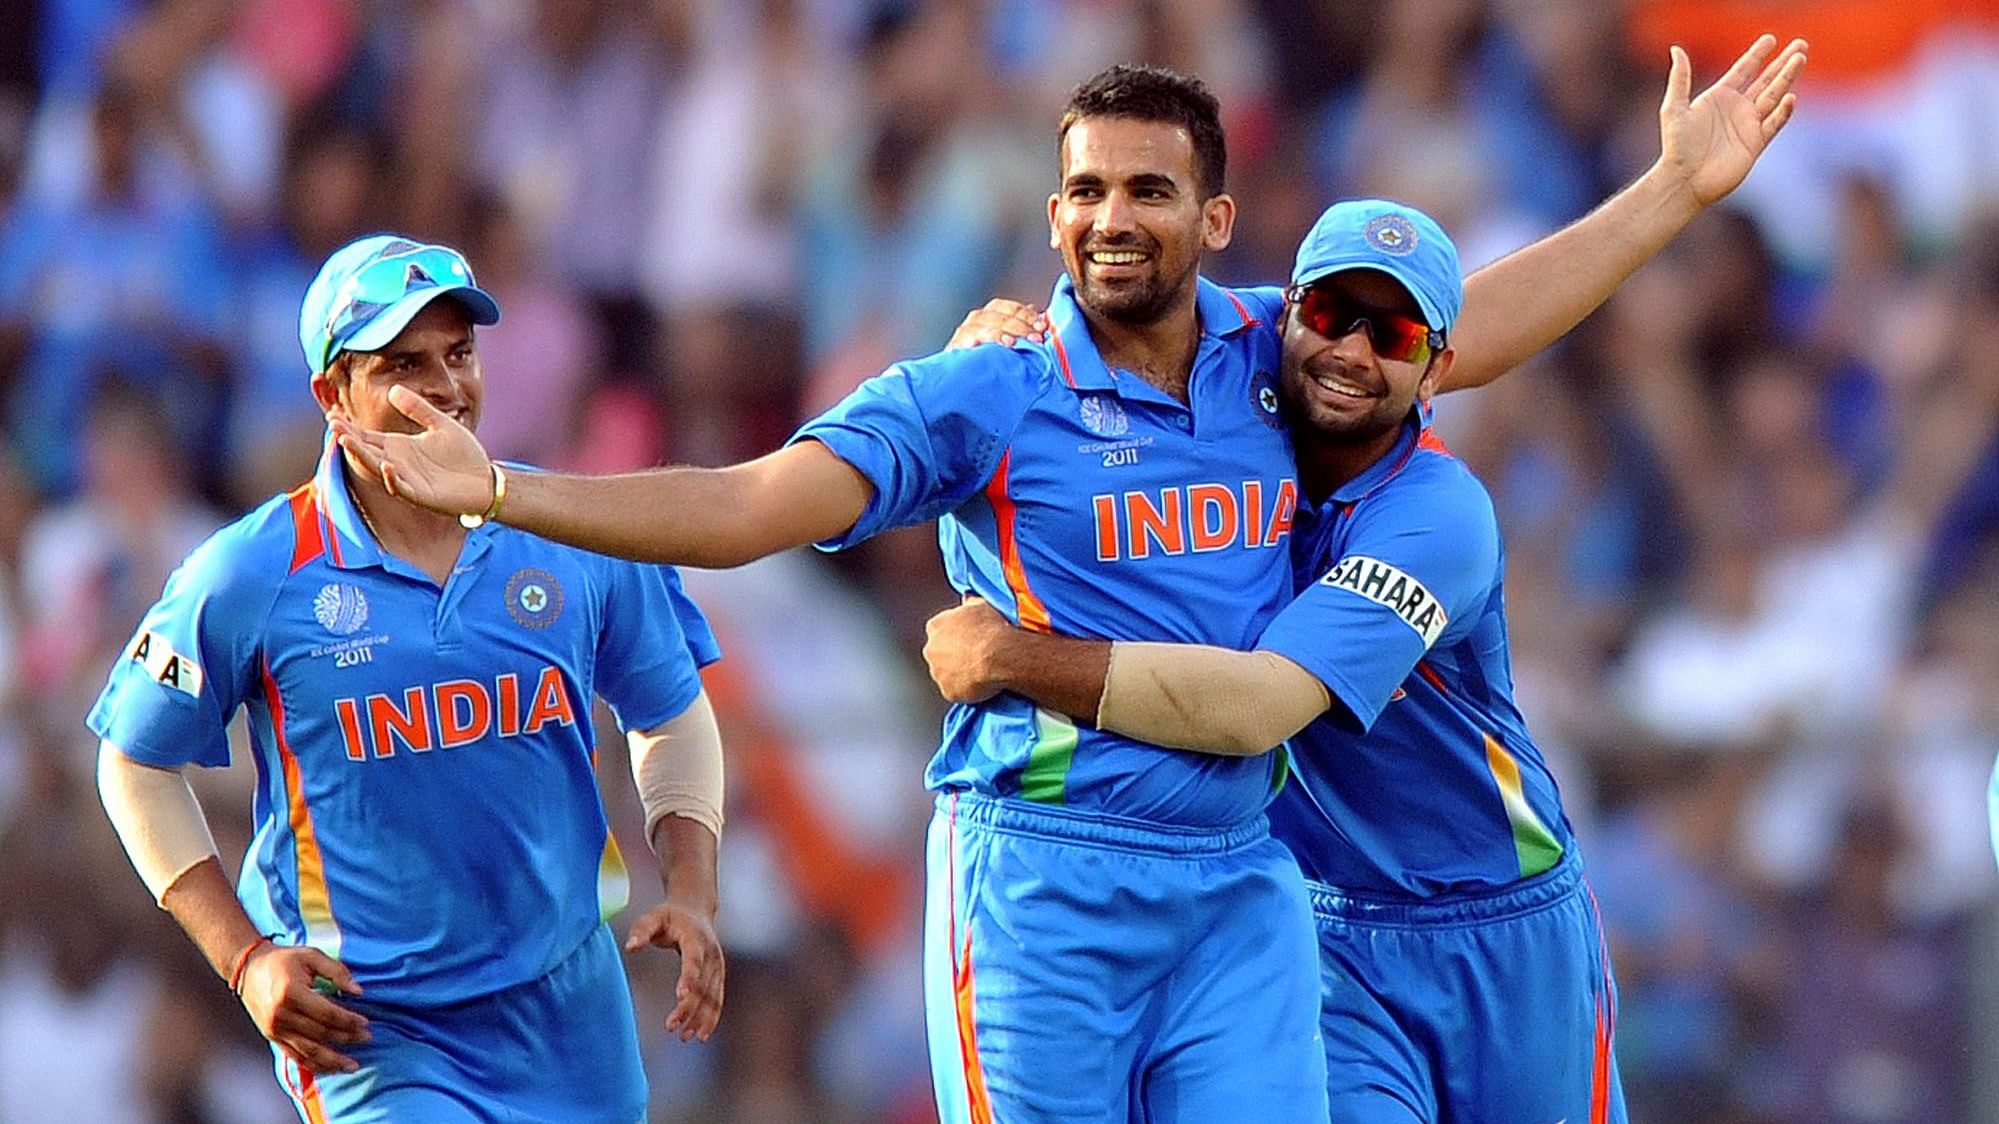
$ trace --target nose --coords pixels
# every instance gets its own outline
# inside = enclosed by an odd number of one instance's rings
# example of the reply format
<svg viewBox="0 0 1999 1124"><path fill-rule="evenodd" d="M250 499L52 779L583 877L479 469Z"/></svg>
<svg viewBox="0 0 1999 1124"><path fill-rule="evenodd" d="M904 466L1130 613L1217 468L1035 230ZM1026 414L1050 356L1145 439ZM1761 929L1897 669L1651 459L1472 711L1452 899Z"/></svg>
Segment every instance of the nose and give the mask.
<svg viewBox="0 0 1999 1124"><path fill-rule="evenodd" d="M1107 192L1095 211L1092 224L1093 230L1100 234L1115 235L1135 230L1134 212L1130 201L1123 191L1113 190Z"/></svg>
<svg viewBox="0 0 1999 1124"><path fill-rule="evenodd" d="M1376 357L1372 341L1372 327L1370 321L1363 317L1357 317L1343 332L1331 340L1332 352L1344 362L1356 365L1371 365Z"/></svg>

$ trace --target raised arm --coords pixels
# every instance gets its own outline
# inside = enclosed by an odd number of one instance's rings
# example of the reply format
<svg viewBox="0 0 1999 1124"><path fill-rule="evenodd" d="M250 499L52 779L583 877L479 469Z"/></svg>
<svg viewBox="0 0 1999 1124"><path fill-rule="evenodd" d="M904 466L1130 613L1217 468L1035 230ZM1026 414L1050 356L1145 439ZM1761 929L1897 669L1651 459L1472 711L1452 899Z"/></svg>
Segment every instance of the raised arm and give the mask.
<svg viewBox="0 0 1999 1124"><path fill-rule="evenodd" d="M803 441L755 460L718 469L674 467L610 476L577 476L549 473L506 473L504 496L496 494L500 478L473 433L414 393L399 387L391 395L393 403L422 428L415 435L364 431L337 417L332 425L344 449L400 497L433 510L464 515L484 514L545 538L627 559L709 567L733 567L778 551L835 537L855 525L874 493L869 479L817 441Z"/></svg>
<svg viewBox="0 0 1999 1124"><path fill-rule="evenodd" d="M1691 65L1685 52L1675 46L1660 115L1661 156L1642 176L1580 220L1475 272L1466 281L1464 307L1452 334L1459 358L1440 390L1466 389L1487 384L1559 338L1597 308L1631 273L1673 239L1694 216L1735 189L1794 112L1794 85L1805 67L1807 43L1795 39L1778 52L1774 36L1760 37L1715 83L1691 100Z"/></svg>
<svg viewBox="0 0 1999 1124"><path fill-rule="evenodd" d="M940 691L951 701L972 703L1009 690L1040 705L1153 745L1233 756L1256 755L1277 746L1327 710L1333 701L1321 681L1292 660L1268 651L1243 652L1205 645L1086 640L1016 629L985 602L972 599L929 620L924 655Z"/></svg>

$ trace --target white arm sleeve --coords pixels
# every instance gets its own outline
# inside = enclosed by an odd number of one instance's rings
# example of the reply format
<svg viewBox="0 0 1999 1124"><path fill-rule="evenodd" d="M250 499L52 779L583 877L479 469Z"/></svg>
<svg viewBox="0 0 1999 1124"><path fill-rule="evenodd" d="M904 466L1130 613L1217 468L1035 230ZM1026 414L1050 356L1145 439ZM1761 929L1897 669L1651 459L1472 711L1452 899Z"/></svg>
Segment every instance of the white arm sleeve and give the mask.
<svg viewBox="0 0 1999 1124"><path fill-rule="evenodd" d="M128 857L158 904L179 876L218 853L198 800L180 770L154 767L135 762L107 741L101 743L98 764L98 786L101 800Z"/></svg>
<svg viewBox="0 0 1999 1124"><path fill-rule="evenodd" d="M723 822L724 776L722 744L712 705L704 690L681 714L651 730L627 732L633 776L645 816L646 838L650 846L658 822L669 814L682 816L707 826L719 841Z"/></svg>
<svg viewBox="0 0 1999 1124"><path fill-rule="evenodd" d="M1139 642L1113 643L1096 725L1155 745L1233 756L1258 755L1280 744L1328 709L1332 697L1318 678L1294 662L1269 650L1245 652L1211 646Z"/></svg>

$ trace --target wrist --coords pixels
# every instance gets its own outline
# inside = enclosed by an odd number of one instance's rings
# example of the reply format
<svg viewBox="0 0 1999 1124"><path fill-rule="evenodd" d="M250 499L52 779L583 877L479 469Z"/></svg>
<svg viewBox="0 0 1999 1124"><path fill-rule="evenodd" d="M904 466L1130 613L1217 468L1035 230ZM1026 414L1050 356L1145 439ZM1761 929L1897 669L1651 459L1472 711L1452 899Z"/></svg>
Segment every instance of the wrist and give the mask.
<svg viewBox="0 0 1999 1124"><path fill-rule="evenodd" d="M242 990L243 980L249 965L259 951L269 947L275 947L274 939L268 935L259 935L239 952L233 959L225 978L231 992L240 996Z"/></svg>
<svg viewBox="0 0 1999 1124"><path fill-rule="evenodd" d="M1635 181L1630 189L1648 209L1663 213L1669 221L1682 227L1708 205L1698 197L1690 177L1671 163L1662 155Z"/></svg>
<svg viewBox="0 0 1999 1124"><path fill-rule="evenodd" d="M485 509L477 514L461 514L460 523L470 530L497 518L508 493L508 476L497 461L488 460L491 489L491 498Z"/></svg>

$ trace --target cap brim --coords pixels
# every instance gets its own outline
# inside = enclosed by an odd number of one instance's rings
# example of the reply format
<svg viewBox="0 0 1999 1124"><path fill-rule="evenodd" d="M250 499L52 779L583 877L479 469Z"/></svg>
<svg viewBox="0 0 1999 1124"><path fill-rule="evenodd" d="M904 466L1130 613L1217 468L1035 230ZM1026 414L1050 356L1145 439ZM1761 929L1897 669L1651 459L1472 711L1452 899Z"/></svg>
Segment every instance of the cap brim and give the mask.
<svg viewBox="0 0 1999 1124"><path fill-rule="evenodd" d="M431 288L409 294L382 312L343 343L339 350L364 352L377 350L391 343L426 306L442 297L454 297L467 308L475 325L492 325L500 321L500 310L496 300L482 289L470 285Z"/></svg>
<svg viewBox="0 0 1999 1124"><path fill-rule="evenodd" d="M1427 297L1410 273L1397 267L1393 262L1370 256L1335 260L1317 265L1292 282L1297 287L1309 286L1335 273L1364 269L1383 273L1395 279L1417 303L1426 323L1434 330L1442 330L1443 318L1441 310Z"/></svg>

